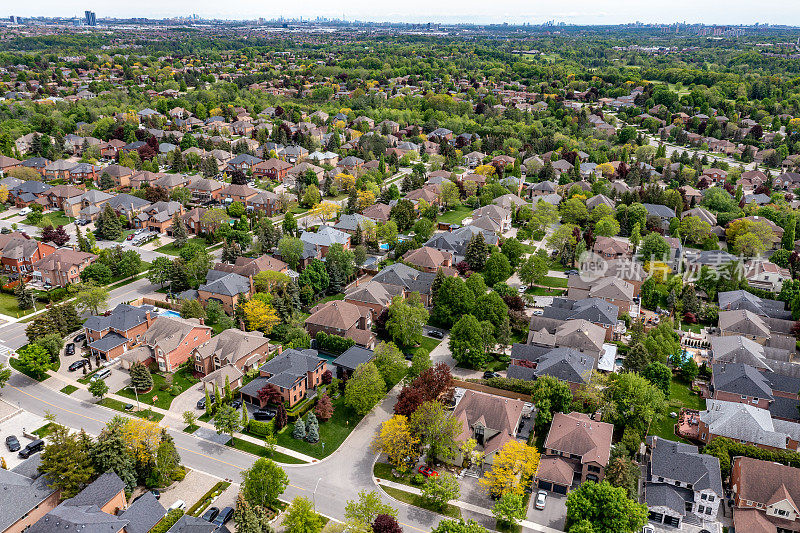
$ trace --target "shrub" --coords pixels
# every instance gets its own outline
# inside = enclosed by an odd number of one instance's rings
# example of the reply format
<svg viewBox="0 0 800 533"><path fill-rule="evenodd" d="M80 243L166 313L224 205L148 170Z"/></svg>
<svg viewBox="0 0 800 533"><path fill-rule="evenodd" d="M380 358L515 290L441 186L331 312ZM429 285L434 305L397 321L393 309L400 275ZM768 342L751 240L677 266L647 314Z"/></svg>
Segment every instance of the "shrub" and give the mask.
<svg viewBox="0 0 800 533"><path fill-rule="evenodd" d="M355 343L352 339L348 339L337 335L329 335L321 331L316 334L317 349L329 353L339 355L354 345Z"/></svg>
<svg viewBox="0 0 800 533"><path fill-rule="evenodd" d="M252 433L256 435L262 436L266 436L274 434L274 425L273 421L262 421L250 419L248 425L248 430Z"/></svg>
<svg viewBox="0 0 800 533"><path fill-rule="evenodd" d="M425 478L422 474L418 473L412 479L412 483L420 486L424 484L425 482Z"/></svg>

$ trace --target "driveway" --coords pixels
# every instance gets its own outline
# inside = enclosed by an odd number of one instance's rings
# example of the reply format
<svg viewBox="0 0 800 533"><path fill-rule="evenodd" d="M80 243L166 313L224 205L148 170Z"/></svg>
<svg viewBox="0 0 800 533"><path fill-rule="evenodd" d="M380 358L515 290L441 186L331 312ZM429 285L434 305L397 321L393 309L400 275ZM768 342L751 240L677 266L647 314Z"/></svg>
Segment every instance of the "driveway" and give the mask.
<svg viewBox="0 0 800 533"><path fill-rule="evenodd" d="M566 496L548 492L545 508L542 511L535 508L536 493L534 492L531 496L527 517L528 521L553 528L559 530L563 530L565 525L567 509L566 508Z"/></svg>
<svg viewBox="0 0 800 533"><path fill-rule="evenodd" d="M178 396L174 398L170 406L170 411L181 414L186 411L190 411L199 416L203 414L203 411L196 408L197 401L205 396L202 381L189 388Z"/></svg>
<svg viewBox="0 0 800 533"><path fill-rule="evenodd" d="M187 474L184 480L161 492L160 502L166 509L178 500L185 501L187 509L193 505L220 480L211 475L200 472L196 470L190 470Z"/></svg>
<svg viewBox="0 0 800 533"><path fill-rule="evenodd" d="M10 452L5 444L5 438L11 435L17 436L21 449L34 440L23 436L23 433L29 433L46 424L44 418L25 411L19 411L4 420L0 424L0 455L5 459L7 468L12 469L25 460L19 458L17 452ZM0 412L3 416L16 410L17 406L4 402L0 402Z"/></svg>

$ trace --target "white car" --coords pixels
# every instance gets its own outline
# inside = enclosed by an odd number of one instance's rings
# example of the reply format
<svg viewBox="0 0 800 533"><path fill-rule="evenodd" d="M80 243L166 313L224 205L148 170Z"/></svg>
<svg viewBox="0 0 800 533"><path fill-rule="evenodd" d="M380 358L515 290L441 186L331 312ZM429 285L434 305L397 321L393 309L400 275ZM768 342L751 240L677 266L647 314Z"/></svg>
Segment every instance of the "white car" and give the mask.
<svg viewBox="0 0 800 533"><path fill-rule="evenodd" d="M185 502L182 500L178 500L175 502L168 508L167 512L178 509L185 510L186 506Z"/></svg>
<svg viewBox="0 0 800 533"><path fill-rule="evenodd" d="M531 313L535 316L543 316L543 310L541 309L534 309Z"/></svg>
<svg viewBox="0 0 800 533"><path fill-rule="evenodd" d="M547 492L543 490L537 492L535 503L535 508L540 510L544 509L546 504Z"/></svg>
<svg viewBox="0 0 800 533"><path fill-rule="evenodd" d="M18 214L24 216L26 216L32 212L32 209L29 207L25 207L21 209Z"/></svg>
<svg viewBox="0 0 800 533"><path fill-rule="evenodd" d="M523 285L518 288L518 292L521 294L525 293L527 289L527 286Z"/></svg>

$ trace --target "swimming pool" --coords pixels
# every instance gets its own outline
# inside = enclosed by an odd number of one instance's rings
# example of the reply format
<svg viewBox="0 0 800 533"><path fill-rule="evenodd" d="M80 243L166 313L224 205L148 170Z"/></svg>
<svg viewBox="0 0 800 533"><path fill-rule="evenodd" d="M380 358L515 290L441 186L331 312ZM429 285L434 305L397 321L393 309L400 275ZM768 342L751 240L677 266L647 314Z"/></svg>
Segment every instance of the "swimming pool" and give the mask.
<svg viewBox="0 0 800 533"><path fill-rule="evenodd" d="M159 316L171 317L175 318L179 318L181 317L180 313L177 312L172 310L165 310L161 312L160 312Z"/></svg>

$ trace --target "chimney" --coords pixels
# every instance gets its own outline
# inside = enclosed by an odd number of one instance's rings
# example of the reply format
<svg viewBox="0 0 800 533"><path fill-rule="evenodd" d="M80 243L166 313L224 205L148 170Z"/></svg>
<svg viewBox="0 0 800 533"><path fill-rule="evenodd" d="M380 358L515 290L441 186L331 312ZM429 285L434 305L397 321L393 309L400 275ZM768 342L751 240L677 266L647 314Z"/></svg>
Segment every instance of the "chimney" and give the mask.
<svg viewBox="0 0 800 533"><path fill-rule="evenodd" d="M204 325L204 318L200 317L202 318L198 318L199 322L200 325Z"/></svg>
<svg viewBox="0 0 800 533"><path fill-rule="evenodd" d="M282 345L278 345L276 351L278 355L282 354L283 350L283 345L281 344Z"/></svg>

